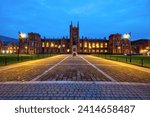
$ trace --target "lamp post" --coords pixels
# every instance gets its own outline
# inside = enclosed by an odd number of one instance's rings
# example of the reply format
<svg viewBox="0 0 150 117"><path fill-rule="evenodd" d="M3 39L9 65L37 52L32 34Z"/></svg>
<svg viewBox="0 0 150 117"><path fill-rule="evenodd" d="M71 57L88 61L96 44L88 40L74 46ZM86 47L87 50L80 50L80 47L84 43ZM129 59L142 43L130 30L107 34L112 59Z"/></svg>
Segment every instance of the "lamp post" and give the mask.
<svg viewBox="0 0 150 117"><path fill-rule="evenodd" d="M19 60L20 51L21 47L20 48L21 44L20 42L25 40L23 39L26 39L26 34L24 33L19 32L18 34L19 38L18 47L18 62Z"/></svg>
<svg viewBox="0 0 150 117"><path fill-rule="evenodd" d="M17 61L19 61L19 60L20 48L18 44L17 51L18 49Z"/></svg>

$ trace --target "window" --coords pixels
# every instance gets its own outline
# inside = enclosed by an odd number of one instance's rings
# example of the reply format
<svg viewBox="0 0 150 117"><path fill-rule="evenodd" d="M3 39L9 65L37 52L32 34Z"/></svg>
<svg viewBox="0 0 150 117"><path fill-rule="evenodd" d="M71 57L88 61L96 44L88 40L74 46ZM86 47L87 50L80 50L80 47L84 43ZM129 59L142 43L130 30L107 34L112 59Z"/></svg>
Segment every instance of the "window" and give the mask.
<svg viewBox="0 0 150 117"><path fill-rule="evenodd" d="M61 45L59 45L58 47L60 50L61 46Z"/></svg>
<svg viewBox="0 0 150 117"><path fill-rule="evenodd" d="M95 43L92 43L92 48L95 48Z"/></svg>
<svg viewBox="0 0 150 117"><path fill-rule="evenodd" d="M84 44L85 49L86 48L87 48L88 45L86 41Z"/></svg>
<svg viewBox="0 0 150 117"><path fill-rule="evenodd" d="M85 52L87 52L86 48L84 51Z"/></svg>
<svg viewBox="0 0 150 117"><path fill-rule="evenodd" d="M105 51L101 50L99 51L102 53Z"/></svg>
<svg viewBox="0 0 150 117"><path fill-rule="evenodd" d="M89 49L93 48L91 47L91 43L89 43Z"/></svg>
<svg viewBox="0 0 150 117"><path fill-rule="evenodd" d="M96 48L99 48L99 43L96 43Z"/></svg>
<svg viewBox="0 0 150 117"><path fill-rule="evenodd" d="M99 50L96 50L96 53L99 53Z"/></svg>
<svg viewBox="0 0 150 117"><path fill-rule="evenodd" d="M42 43L42 47L45 47L45 43L43 41Z"/></svg>
<svg viewBox="0 0 150 117"><path fill-rule="evenodd" d="M92 53L95 53L95 50L92 50Z"/></svg>
<svg viewBox="0 0 150 117"><path fill-rule="evenodd" d="M49 47L49 42L47 42L46 45L46 47Z"/></svg>
<svg viewBox="0 0 150 117"><path fill-rule="evenodd" d="M54 43L51 43L51 47L54 47Z"/></svg>
<svg viewBox="0 0 150 117"><path fill-rule="evenodd" d="M82 47L82 43L80 43L80 47Z"/></svg>
<svg viewBox="0 0 150 117"><path fill-rule="evenodd" d="M63 44L62 47L65 47L65 44Z"/></svg>
<svg viewBox="0 0 150 117"><path fill-rule="evenodd" d="M109 47L108 46L108 43L105 43L105 48Z"/></svg>
<svg viewBox="0 0 150 117"><path fill-rule="evenodd" d="M104 47L102 42L100 45L100 48L103 48Z"/></svg>
<svg viewBox="0 0 150 117"><path fill-rule="evenodd" d="M34 42L32 42L32 46L34 46Z"/></svg>

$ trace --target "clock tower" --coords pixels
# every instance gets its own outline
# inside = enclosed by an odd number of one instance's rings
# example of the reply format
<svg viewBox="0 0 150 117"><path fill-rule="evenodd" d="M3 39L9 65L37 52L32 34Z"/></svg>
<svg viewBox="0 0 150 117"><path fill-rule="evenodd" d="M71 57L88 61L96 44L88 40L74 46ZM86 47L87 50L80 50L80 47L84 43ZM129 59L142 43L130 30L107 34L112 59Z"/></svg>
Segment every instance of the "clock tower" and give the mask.
<svg viewBox="0 0 150 117"><path fill-rule="evenodd" d="M79 21L77 25L78 26L73 26L71 21L70 30L70 46L71 52L73 55L77 55L79 51L79 43L80 45L79 38Z"/></svg>

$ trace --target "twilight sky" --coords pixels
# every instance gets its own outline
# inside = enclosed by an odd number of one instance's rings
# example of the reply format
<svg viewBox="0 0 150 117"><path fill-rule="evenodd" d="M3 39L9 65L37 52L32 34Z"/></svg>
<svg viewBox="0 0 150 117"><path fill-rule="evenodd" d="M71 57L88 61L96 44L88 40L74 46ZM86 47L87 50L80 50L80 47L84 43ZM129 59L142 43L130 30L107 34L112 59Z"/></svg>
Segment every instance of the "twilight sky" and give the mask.
<svg viewBox="0 0 150 117"><path fill-rule="evenodd" d="M95 37L100 38L107 37L113 33L123 33L121 34L132 32L132 39L146 38L150 38L150 0L0 0L0 35L10 36L11 37L18 38L17 36L18 31L25 32L25 33L32 32L36 32L40 33L43 38L43 36L50 37L56 37L69 36L69 27L71 20L75 25L79 20L80 24L80 36Z"/></svg>

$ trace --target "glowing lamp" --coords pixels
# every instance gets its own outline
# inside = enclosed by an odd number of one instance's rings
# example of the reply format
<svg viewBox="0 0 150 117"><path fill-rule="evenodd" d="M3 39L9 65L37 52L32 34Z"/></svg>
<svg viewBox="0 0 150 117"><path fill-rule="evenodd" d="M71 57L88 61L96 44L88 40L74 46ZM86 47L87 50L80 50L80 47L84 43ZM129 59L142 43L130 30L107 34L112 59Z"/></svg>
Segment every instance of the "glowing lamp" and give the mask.
<svg viewBox="0 0 150 117"><path fill-rule="evenodd" d="M27 37L26 34L21 32L19 35L19 38L26 38Z"/></svg>
<svg viewBox="0 0 150 117"><path fill-rule="evenodd" d="M3 50L2 52L4 55L5 51L5 50Z"/></svg>
<svg viewBox="0 0 150 117"><path fill-rule="evenodd" d="M130 38L130 34L124 34L123 37L125 39L129 39Z"/></svg>

